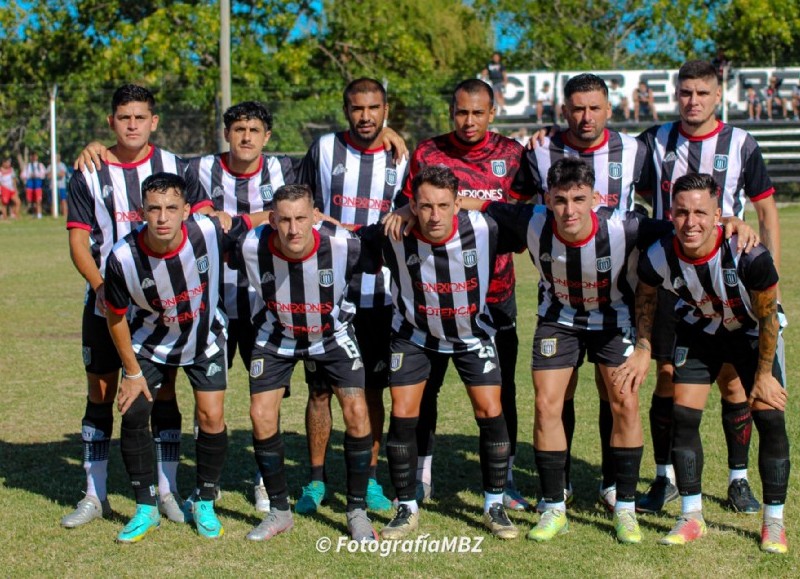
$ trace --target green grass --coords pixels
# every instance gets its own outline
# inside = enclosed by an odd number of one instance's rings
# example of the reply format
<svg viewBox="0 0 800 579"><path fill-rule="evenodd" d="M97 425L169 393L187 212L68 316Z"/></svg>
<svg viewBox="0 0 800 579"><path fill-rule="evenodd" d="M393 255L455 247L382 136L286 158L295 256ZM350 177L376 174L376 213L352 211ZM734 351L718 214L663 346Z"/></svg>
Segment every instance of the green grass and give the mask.
<svg viewBox="0 0 800 579"><path fill-rule="evenodd" d="M467 397L453 372L442 392L434 474L437 498L424 507L421 531L431 540L462 536L485 538L480 553L410 554L318 553L314 546L321 536L336 540L345 533L342 421L334 407L334 434L328 464L335 497L316 517L296 517L294 531L264 544L252 544L243 537L260 520L251 504L252 459L246 375L238 360L231 375L226 416L232 443L222 483L225 495L217 507L226 529L225 537L213 543L199 539L191 528L163 521L161 530L136 546L116 546L115 534L133 512L134 505L115 440L112 450L109 486L115 518L70 531L59 528L59 518L72 509L84 486L79 435L85 392L80 346L80 323L83 283L70 263L63 221L48 220L0 223L0 313L2 399L0 421L0 576L142 576L171 575L253 576L257 574L284 576L426 576L548 575L587 576L800 576L800 510L794 475L786 509L791 552L787 557L765 556L758 549L760 516L735 515L722 508L727 486L727 472L718 397L712 395L702 428L706 454L705 513L711 529L707 538L687 548L669 549L655 543L672 525L678 505L670 505L667 516L641 516L644 544L626 547L616 543L609 518L595 506L599 472L596 395L591 372L583 371L576 401L577 423L573 475L577 503L570 513L571 533L544 545L493 540L480 525L480 476L477 453L477 431ZM517 379L520 414L520 438L515 479L528 497L538 494L538 479L534 473L532 445L533 392L528 367L535 308L535 277L527 255L518 257L520 352ZM798 440L800 399L793 392L798 376L798 333L800 326L800 249L793 244L793 227L800 227L800 208L782 209L783 242L782 293L791 324L786 332L790 401L787 421L792 441ZM287 467L291 493L295 498L306 478L308 464L303 435L304 383L294 380L294 394L283 404L283 428L287 444ZM184 459L178 476L186 494L194 482L190 419L184 420ZM653 475L652 451L646 443L640 490L644 490ZM191 416L191 391L184 377L179 383L179 398L185 416ZM755 492L760 497L756 455L757 433L752 444L750 476ZM536 514L511 514L524 533L536 522ZM641 412L646 427L652 379L643 390ZM382 457L378 475L386 490L390 489L386 461ZM388 521L388 514L373 516L378 529ZM798 451L795 445L791 453L797 469Z"/></svg>

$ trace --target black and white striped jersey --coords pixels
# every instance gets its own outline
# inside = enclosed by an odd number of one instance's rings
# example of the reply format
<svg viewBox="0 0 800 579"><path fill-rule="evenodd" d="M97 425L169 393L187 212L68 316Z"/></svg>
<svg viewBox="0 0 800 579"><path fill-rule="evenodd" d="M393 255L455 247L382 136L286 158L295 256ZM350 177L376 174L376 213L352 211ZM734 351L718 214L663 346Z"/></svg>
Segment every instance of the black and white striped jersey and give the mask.
<svg viewBox="0 0 800 579"><path fill-rule="evenodd" d="M552 212L542 205L511 206L495 203L486 205L486 212L497 221L503 235L514 236L518 247L527 247L541 278L541 292L538 313L540 321L556 323L578 329L599 330L634 327L633 312L638 249L645 247L672 229L671 224L645 218L632 211L621 220L611 208L603 208L591 213L593 227L589 236L580 242L569 242L559 236Z"/></svg>
<svg viewBox="0 0 800 579"><path fill-rule="evenodd" d="M146 224L126 236L116 244L108 258L105 281L105 295L108 307L117 314L127 314L134 351L137 355L155 363L178 366L191 365L206 360L225 346L227 320L221 305L222 259L223 251L235 245L235 238L246 231L249 221L245 218L236 219L228 234L224 235L217 219L193 214L183 225L183 241L177 250L166 254L157 254L145 245Z"/></svg>
<svg viewBox="0 0 800 579"><path fill-rule="evenodd" d="M310 185L314 191L316 206L324 213L345 224L365 226L377 223L392 210L395 196L401 190L407 167L407 161L393 162L391 151L387 152L383 148L363 149L352 142L347 132L325 134L313 143L301 164L298 174L298 181ZM388 270L379 275L363 274L361 280L354 285L362 289L351 296L357 306L365 308L378 307L391 304Z"/></svg>
<svg viewBox="0 0 800 579"><path fill-rule="evenodd" d="M285 184L295 183L295 174L291 160L287 157L277 157L261 154L258 170L248 174L239 174L232 171L227 164L227 153L222 153L190 159L188 171L193 171L197 175L201 190L206 198L210 199L216 211L223 211L231 215L241 215L267 210L271 204L274 191ZM249 319L257 308L255 290L249 286L245 274L224 264L224 287L223 291L226 313L229 319Z"/></svg>
<svg viewBox="0 0 800 579"><path fill-rule="evenodd" d="M770 254L763 245L755 247L748 253L737 252L737 235L726 241L721 226L717 231L716 248L707 257L696 259L690 258L684 254L676 236L668 236L658 241L639 257L638 274L642 282L655 287L662 287L678 296L677 311L681 320L710 335L734 331L743 331L754 336L758 334L758 321L753 312L749 294L749 290L762 291L778 283L778 274Z"/></svg>
<svg viewBox="0 0 800 579"><path fill-rule="evenodd" d="M100 273L104 275L106 260L114 244L137 227L143 222L141 190L141 183L149 176L158 172L168 172L183 175L187 182L186 198L194 211L209 203L201 196L196 178L185 173L186 163L174 154L151 145L149 154L139 162L130 164L106 163L92 173L87 170L74 173L69 184L67 229L80 228L90 233L90 250ZM95 307L95 315L103 315Z"/></svg>
<svg viewBox="0 0 800 579"><path fill-rule="evenodd" d="M359 231L366 251L382 249L383 258L392 275L392 295L394 307L393 329L396 334L426 349L446 353L468 351L481 347L481 343L495 334L487 307L486 298L498 249L498 227L494 220L474 211L461 211L454 218L452 237L441 243L431 243L417 230L398 242L381 236L379 225Z"/></svg>
<svg viewBox="0 0 800 579"><path fill-rule="evenodd" d="M245 269L250 284L255 287L263 306L253 317L257 345L279 356L297 358L322 354L336 347L349 348L352 342L348 330L356 308L348 298L348 285L356 274L363 271L374 272L379 270L381 261L373 262L370 255L362 254L359 239L332 236L313 230L315 243L308 255L301 259L291 259L281 254L276 244L278 233L265 224L253 230L240 241L238 265Z"/></svg>
<svg viewBox="0 0 800 579"><path fill-rule="evenodd" d="M653 216L659 219L671 219L671 195L674 182L680 177L692 172L709 174L713 176L722 193L719 198L723 217L735 216L743 219L747 199L754 202L772 195L774 190L758 144L752 136L744 130L719 122L715 130L703 136L689 136L682 132L679 121L650 128L638 137L647 145L651 174L648 187L652 192Z"/></svg>
<svg viewBox="0 0 800 579"><path fill-rule="evenodd" d="M644 175L647 159L647 149L642 143L627 135L606 129L603 142L596 146L587 149L570 143L568 131L559 132L551 138L547 137L542 145L532 150L527 150L521 171L533 188L532 193L538 194L537 203L543 203L543 196L547 189L547 174L552 164L565 157L579 158L592 167L595 173L595 188L602 197L601 205L610 207L620 219L628 212L633 210L635 192L646 188L647 184Z"/></svg>

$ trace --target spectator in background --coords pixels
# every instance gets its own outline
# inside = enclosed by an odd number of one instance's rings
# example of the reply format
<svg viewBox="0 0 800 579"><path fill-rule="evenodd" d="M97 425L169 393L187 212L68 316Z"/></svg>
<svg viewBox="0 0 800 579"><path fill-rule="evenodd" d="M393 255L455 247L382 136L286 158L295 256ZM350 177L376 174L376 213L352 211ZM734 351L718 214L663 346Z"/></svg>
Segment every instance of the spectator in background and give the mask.
<svg viewBox="0 0 800 579"><path fill-rule="evenodd" d="M56 162L57 187L60 211L60 215L66 216L67 212L67 187L68 169L65 163L62 162L60 155L56 155ZM47 167L47 174L51 175L51 167Z"/></svg>
<svg viewBox="0 0 800 579"><path fill-rule="evenodd" d="M498 115L505 113L505 105L504 94L507 81L507 76L505 68L502 62L502 55L498 52L494 52L490 61L482 72L482 77L489 82L493 89L497 107Z"/></svg>
<svg viewBox="0 0 800 579"><path fill-rule="evenodd" d="M654 102L654 95L652 89L650 89L646 81L640 81L638 87L634 91L632 97L634 105L634 118L636 122L640 122L640 115L645 116L652 115L652 119L655 123L659 121Z"/></svg>
<svg viewBox="0 0 800 579"><path fill-rule="evenodd" d="M775 106L779 107L782 112L783 118L787 118L788 114L787 108L788 104L785 99L779 96L778 92L782 83L782 80L773 75L770 78L768 86L766 90L766 100L767 116L769 121L773 121L773 107Z"/></svg>
<svg viewBox="0 0 800 579"><path fill-rule="evenodd" d="M550 83L546 80L542 85L542 89L536 92L536 107L537 123L541 124L543 121L543 116L545 115L554 122L554 100L553 93L550 89Z"/></svg>
<svg viewBox="0 0 800 579"><path fill-rule="evenodd" d="M0 215L4 218L9 217L7 206L11 205L14 208L9 212L12 219L17 217L20 213L20 207L21 203L18 193L16 181L16 173L12 166L11 158L4 158L0 167Z"/></svg>
<svg viewBox="0 0 800 579"><path fill-rule="evenodd" d="M617 79L610 79L610 86L608 89L608 100L612 110L612 114L618 114L620 111L627 122L630 118L629 102L624 92Z"/></svg>
<svg viewBox="0 0 800 579"><path fill-rule="evenodd" d="M752 85L748 85L746 89L746 100L748 108L748 121L759 121L761 117L763 102L762 96L759 93Z"/></svg>
<svg viewBox="0 0 800 579"><path fill-rule="evenodd" d="M719 83L722 84L723 80L730 77L730 61L726 57L723 49L719 49L716 56L711 61L712 66L716 69Z"/></svg>
<svg viewBox="0 0 800 579"><path fill-rule="evenodd" d="M37 220L42 218L42 207L43 181L46 176L46 167L39 161L37 153L33 152L30 156L29 162L24 164L24 168L21 176L25 183L26 200L29 212L32 204L35 204Z"/></svg>

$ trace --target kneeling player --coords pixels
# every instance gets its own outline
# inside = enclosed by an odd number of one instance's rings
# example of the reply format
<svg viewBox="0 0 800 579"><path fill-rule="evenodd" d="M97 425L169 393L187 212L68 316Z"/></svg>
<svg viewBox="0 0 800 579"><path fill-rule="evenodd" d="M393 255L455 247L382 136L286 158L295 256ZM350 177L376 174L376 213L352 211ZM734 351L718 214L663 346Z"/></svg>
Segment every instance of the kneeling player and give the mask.
<svg viewBox="0 0 800 579"><path fill-rule="evenodd" d="M712 176L704 174L687 174L675 182L672 194L672 217L676 233L659 241L640 257L636 307L638 337L636 353L615 373L615 381L624 387L641 385L648 368L657 288L662 287L678 296L676 310L679 316L674 357L673 458L682 505L677 524L660 542L667 545L682 545L707 533L702 511L701 485L703 465L703 451L699 431L703 410L711 387L724 363L732 364L743 382L760 436L759 469L763 487L764 516L760 549L772 553L785 553L787 549L783 516L790 467L789 448L784 415L786 392L783 387L782 343L777 312L777 289L778 275L769 252L760 246L746 254L737 251L734 240L726 241L718 224L720 213L717 186Z"/></svg>
<svg viewBox="0 0 800 579"><path fill-rule="evenodd" d="M142 187L143 211L146 224L127 235L114 246L106 267L105 291L109 331L121 359L124 372L118 395L118 407L122 414L121 449L124 463L133 487L137 506L135 515L119 534L117 540L124 543L137 542L161 524L156 500L153 461L153 443L148 427L156 391L174 374L174 367L183 366L194 390L199 428L196 444L197 469L196 500L187 503L186 518L194 520L199 535L209 538L220 537L224 530L214 511L213 500L227 452L227 437L223 407L227 377L225 356L226 318L220 305L220 290L223 244L232 245L231 238L244 231L249 220L236 219L228 235L224 237L218 221L199 215L191 218L183 179L175 174L157 173L144 180Z"/></svg>
<svg viewBox="0 0 800 579"><path fill-rule="evenodd" d="M279 414L282 399L288 390L294 366L300 360L311 366L331 385L341 405L346 429L344 443L347 478L347 525L352 538L359 541L376 540L377 536L367 516L365 499L369 475L372 443L364 393L364 366L351 322L356 308L346 297L346 288L355 274L362 271L361 246L358 240L321 235L314 227L314 205L311 191L306 185L285 185L274 193L270 226L253 230L242 242L238 266L246 269L248 279L265 305L253 318L256 335L250 367L251 414L255 457L271 502L271 511L246 537L255 541L266 540L293 528L284 463L284 445L279 429ZM381 267L379 261L375 266L368 264L367 271L374 273Z"/></svg>

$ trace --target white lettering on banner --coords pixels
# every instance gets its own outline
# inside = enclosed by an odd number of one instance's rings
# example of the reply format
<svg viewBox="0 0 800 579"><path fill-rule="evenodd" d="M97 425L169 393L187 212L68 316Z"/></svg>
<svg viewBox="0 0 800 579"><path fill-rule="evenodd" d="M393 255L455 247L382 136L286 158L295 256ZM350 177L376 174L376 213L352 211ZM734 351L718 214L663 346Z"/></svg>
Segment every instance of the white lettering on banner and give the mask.
<svg viewBox="0 0 800 579"><path fill-rule="evenodd" d="M591 72L601 77L609 84L612 79L616 79L628 98L629 106L633 109L632 96L640 81L646 81L654 94L655 107L658 113L677 115L677 103L675 99L675 84L677 80L678 69L664 69L660 70L642 70L562 71L557 73L544 71L524 72L509 72L505 92L505 104L506 114L513 116L535 116L535 95L545 81L555 89L556 107L563 103L563 87L570 78L584 72ZM793 88L799 84L800 68L733 68L728 79L725 99L731 113L747 113L746 90L747 86L752 86L763 93L767 86L770 76L774 75L783 81L779 89L779 95L785 97L790 103Z"/></svg>

